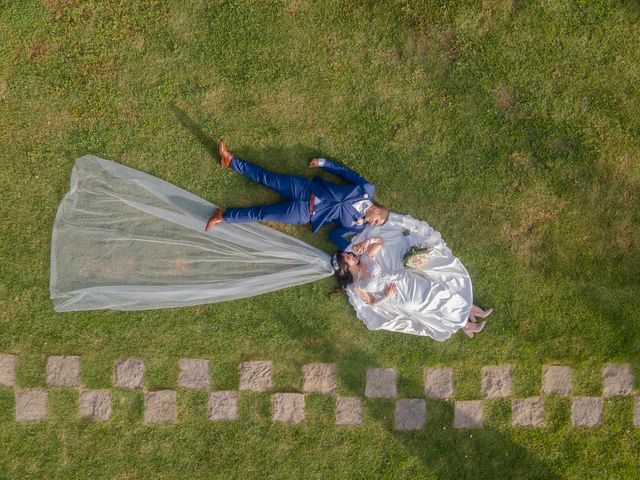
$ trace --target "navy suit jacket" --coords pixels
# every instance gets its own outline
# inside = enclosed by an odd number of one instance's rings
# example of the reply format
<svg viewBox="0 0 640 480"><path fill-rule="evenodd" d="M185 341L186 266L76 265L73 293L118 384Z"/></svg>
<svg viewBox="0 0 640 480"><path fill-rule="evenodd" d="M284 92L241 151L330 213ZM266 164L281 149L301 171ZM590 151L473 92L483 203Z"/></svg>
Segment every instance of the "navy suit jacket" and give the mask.
<svg viewBox="0 0 640 480"><path fill-rule="evenodd" d="M374 201L375 186L349 168L325 159L321 168L341 177L349 183L345 185L340 185L329 182L317 176L312 183L312 190L319 202L315 206L315 211L311 219L312 232L315 232L324 225L331 223L339 224L330 234L330 238L340 250L344 250L351 244L344 236L353 233L358 233L364 229L364 212L358 212L354 207L355 203L364 200Z"/></svg>

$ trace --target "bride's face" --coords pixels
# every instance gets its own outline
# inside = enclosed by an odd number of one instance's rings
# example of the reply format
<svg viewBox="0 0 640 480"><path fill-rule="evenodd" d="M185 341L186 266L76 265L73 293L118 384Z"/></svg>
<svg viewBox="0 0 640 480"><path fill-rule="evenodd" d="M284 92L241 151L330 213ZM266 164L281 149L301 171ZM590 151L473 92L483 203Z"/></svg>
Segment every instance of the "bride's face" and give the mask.
<svg viewBox="0 0 640 480"><path fill-rule="evenodd" d="M350 252L344 252L341 254L344 261L350 269L359 263L358 257L354 254Z"/></svg>

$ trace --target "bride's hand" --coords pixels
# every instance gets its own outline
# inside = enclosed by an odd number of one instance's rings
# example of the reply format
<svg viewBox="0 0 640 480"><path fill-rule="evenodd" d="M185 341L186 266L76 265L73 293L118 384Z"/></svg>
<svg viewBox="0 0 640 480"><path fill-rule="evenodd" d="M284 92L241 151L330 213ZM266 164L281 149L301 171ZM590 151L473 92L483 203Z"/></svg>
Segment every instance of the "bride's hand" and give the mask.
<svg viewBox="0 0 640 480"><path fill-rule="evenodd" d="M374 302L373 296L362 289L358 287L355 288L355 289L358 295L363 301L369 305L372 305Z"/></svg>
<svg viewBox="0 0 640 480"><path fill-rule="evenodd" d="M370 240L366 240L364 241L353 245L351 249L353 253L360 254L364 253L370 244Z"/></svg>
<svg viewBox="0 0 640 480"><path fill-rule="evenodd" d="M386 287L384 295L386 299L390 297L397 292L397 286L395 283L391 283Z"/></svg>

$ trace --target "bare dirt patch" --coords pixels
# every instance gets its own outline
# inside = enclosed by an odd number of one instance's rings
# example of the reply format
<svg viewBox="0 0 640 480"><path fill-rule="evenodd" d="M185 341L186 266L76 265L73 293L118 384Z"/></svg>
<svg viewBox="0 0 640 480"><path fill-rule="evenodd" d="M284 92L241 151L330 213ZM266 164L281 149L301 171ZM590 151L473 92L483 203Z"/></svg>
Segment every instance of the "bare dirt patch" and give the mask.
<svg viewBox="0 0 640 480"><path fill-rule="evenodd" d="M495 104L497 109L501 111L506 111L512 108L515 104L517 100L517 93L510 89L505 87L501 87L497 89L495 96Z"/></svg>
<svg viewBox="0 0 640 480"><path fill-rule="evenodd" d="M64 15L67 9L73 6L76 2L76 0L43 0L44 4L55 19L61 19Z"/></svg>
<svg viewBox="0 0 640 480"><path fill-rule="evenodd" d="M438 38L438 42L441 58L448 64L454 62L456 58L456 40L454 32L450 29L446 29L440 34Z"/></svg>
<svg viewBox="0 0 640 480"><path fill-rule="evenodd" d="M513 252L521 259L530 264L534 263L539 258L546 233L548 232L551 223L557 218L564 207L564 201L547 192L534 187L533 191L519 202L516 213L516 219L503 227L502 236L509 244Z"/></svg>
<svg viewBox="0 0 640 480"><path fill-rule="evenodd" d="M406 56L409 58L413 58L418 61L422 60L423 61L427 58L429 50L429 41L426 35L419 31L415 31L417 32L412 32L409 36L407 44L407 51Z"/></svg>
<svg viewBox="0 0 640 480"><path fill-rule="evenodd" d="M27 58L32 61L36 60L39 58L44 56L48 52L48 48L44 40L38 39L29 43L27 47Z"/></svg>
<svg viewBox="0 0 640 480"><path fill-rule="evenodd" d="M0 79L0 100L4 100L5 99L9 89L8 81L4 79Z"/></svg>
<svg viewBox="0 0 640 480"><path fill-rule="evenodd" d="M145 46L145 37L140 34L135 34L132 39L132 44L135 49L139 51L143 51Z"/></svg>

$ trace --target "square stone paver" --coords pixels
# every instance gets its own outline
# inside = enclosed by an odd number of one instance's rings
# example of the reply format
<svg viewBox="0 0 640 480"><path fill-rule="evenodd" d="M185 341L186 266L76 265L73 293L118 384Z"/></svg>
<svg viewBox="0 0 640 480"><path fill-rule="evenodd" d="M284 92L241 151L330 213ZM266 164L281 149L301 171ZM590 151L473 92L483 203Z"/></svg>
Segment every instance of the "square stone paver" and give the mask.
<svg viewBox="0 0 640 480"><path fill-rule="evenodd" d="M558 395L569 395L572 390L572 369L567 366L551 365L543 366L542 392L547 395L557 394Z"/></svg>
<svg viewBox="0 0 640 480"><path fill-rule="evenodd" d="M592 427L600 425L602 422L603 410L603 399L600 397L577 397L573 399L572 410L572 423L574 427Z"/></svg>
<svg viewBox="0 0 640 480"><path fill-rule="evenodd" d="M455 401L454 422L454 428L464 429L471 428L483 428L483 406L481 400L475 400L473 401Z"/></svg>
<svg viewBox="0 0 640 480"><path fill-rule="evenodd" d="M178 382L179 386L184 388L206 390L210 387L210 379L209 368L210 364L209 360L203 359L179 359L179 370Z"/></svg>
<svg viewBox="0 0 640 480"><path fill-rule="evenodd" d="M240 390L257 391L269 391L272 387L272 361L249 361L240 363Z"/></svg>
<svg viewBox="0 0 640 480"><path fill-rule="evenodd" d="M115 374L115 384L117 387L134 389L142 389L144 385L144 375L145 367L144 360L140 359L124 359L126 360L121 360L116 363Z"/></svg>
<svg viewBox="0 0 640 480"><path fill-rule="evenodd" d="M15 378L15 367L16 359L15 355L9 354L0 355L0 387L12 387L16 385Z"/></svg>
<svg viewBox="0 0 640 480"><path fill-rule="evenodd" d="M397 374L395 368L368 368L366 372L366 377L365 396L371 398L395 398L397 394L397 389L396 384Z"/></svg>
<svg viewBox="0 0 640 480"><path fill-rule="evenodd" d="M363 400L358 397L336 397L336 425L359 425L363 423Z"/></svg>
<svg viewBox="0 0 640 480"><path fill-rule="evenodd" d="M515 426L531 426L535 427L543 425L544 420L544 409L542 397L530 397L532 398L513 400L512 403L512 424Z"/></svg>
<svg viewBox="0 0 640 480"><path fill-rule="evenodd" d="M634 381L631 366L627 364L621 365L604 365L602 376L603 376L603 397L625 396L633 394L633 383Z"/></svg>
<svg viewBox="0 0 640 480"><path fill-rule="evenodd" d="M233 421L238 420L239 416L238 403L238 392L234 391L218 391L209 393L208 414L208 420L216 420Z"/></svg>
<svg viewBox="0 0 640 480"><path fill-rule="evenodd" d="M419 430L423 428L426 422L426 408L425 401L421 399L402 399L396 401L395 408L395 428L398 430Z"/></svg>
<svg viewBox="0 0 640 480"><path fill-rule="evenodd" d="M636 427L640 427L640 396L636 398L635 412L634 419L634 424Z"/></svg>
<svg viewBox="0 0 640 480"><path fill-rule="evenodd" d="M336 386L337 368L336 364L308 364L303 366L303 384L302 388L304 392L322 393L324 394L335 395L336 391Z"/></svg>
<svg viewBox="0 0 640 480"><path fill-rule="evenodd" d="M95 418L99 420L106 421L110 419L112 410L111 394L111 390L88 390L80 392L79 400L79 408L81 417L86 418Z"/></svg>
<svg viewBox="0 0 640 480"><path fill-rule="evenodd" d="M482 386L483 395L488 398L498 398L511 396L512 392L512 366L508 365L501 365L503 366L489 367L483 367Z"/></svg>
<svg viewBox="0 0 640 480"><path fill-rule="evenodd" d="M453 370L449 368L424 368L424 394L426 397L443 398L449 398L453 396L454 392L454 385Z"/></svg>
<svg viewBox="0 0 640 480"><path fill-rule="evenodd" d="M177 419L176 406L176 392L169 390L156 391L145 393L144 398L144 423L150 424L169 423L175 423Z"/></svg>
<svg viewBox="0 0 640 480"><path fill-rule="evenodd" d="M48 417L47 406L47 392L43 389L27 389L23 390L15 391L15 417L17 422L37 421L44 420Z"/></svg>
<svg viewBox="0 0 640 480"><path fill-rule="evenodd" d="M46 369L46 381L49 386L58 387L80 387L80 356L50 356L47 358Z"/></svg>
<svg viewBox="0 0 640 480"><path fill-rule="evenodd" d="M304 410L305 402L303 394L293 393L277 393L272 395L272 417L274 421L290 423L301 423L304 419Z"/></svg>

